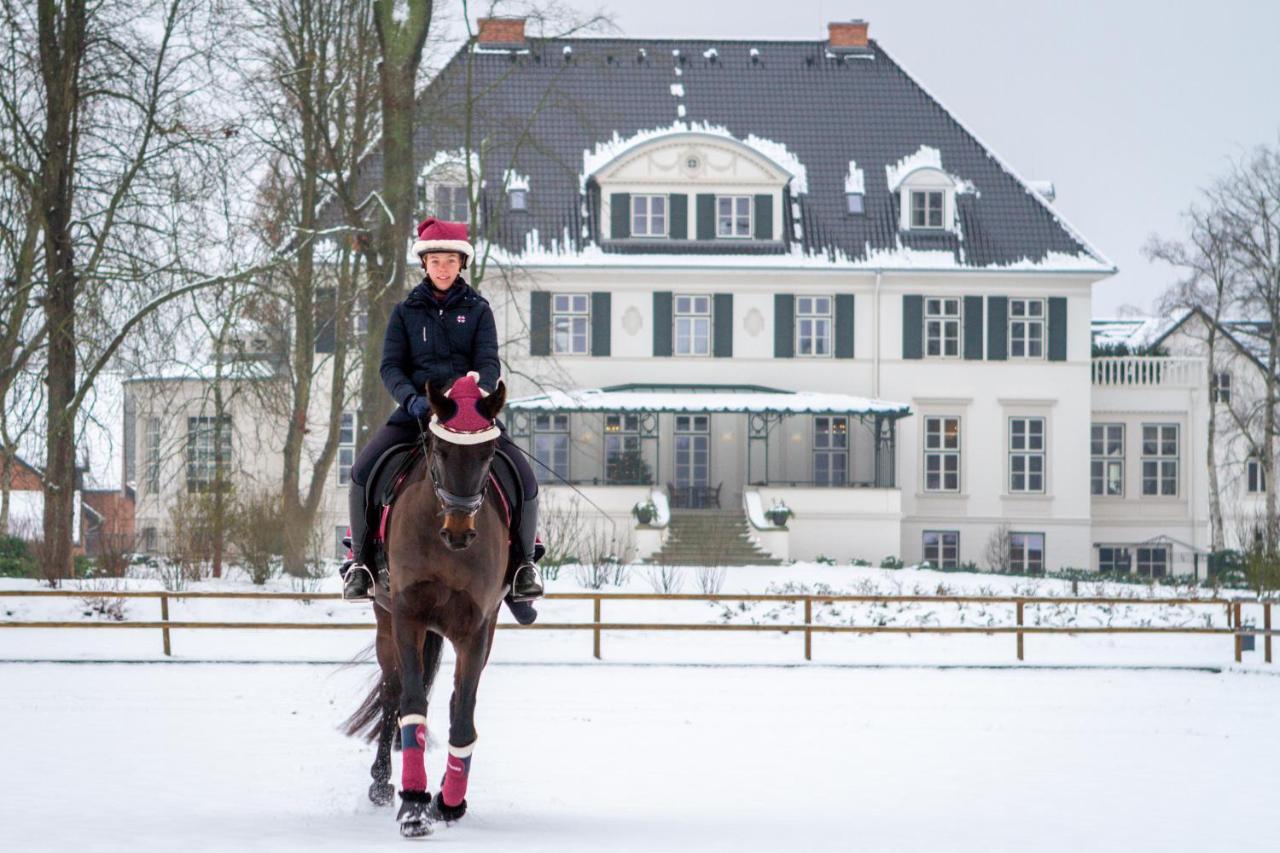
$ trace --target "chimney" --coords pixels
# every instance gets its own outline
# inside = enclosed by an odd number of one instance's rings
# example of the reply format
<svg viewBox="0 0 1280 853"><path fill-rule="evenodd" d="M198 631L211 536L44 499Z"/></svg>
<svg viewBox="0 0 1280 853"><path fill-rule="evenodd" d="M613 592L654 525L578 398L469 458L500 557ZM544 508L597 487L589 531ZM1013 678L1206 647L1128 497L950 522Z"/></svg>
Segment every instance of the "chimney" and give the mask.
<svg viewBox="0 0 1280 853"><path fill-rule="evenodd" d="M868 37L868 23L860 18L847 22L830 22L828 26L829 32L828 49L833 53L857 53L869 50Z"/></svg>
<svg viewBox="0 0 1280 853"><path fill-rule="evenodd" d="M526 47L525 26L526 18L481 18L478 22L479 28L477 38L477 45L484 48L505 49L517 49Z"/></svg>

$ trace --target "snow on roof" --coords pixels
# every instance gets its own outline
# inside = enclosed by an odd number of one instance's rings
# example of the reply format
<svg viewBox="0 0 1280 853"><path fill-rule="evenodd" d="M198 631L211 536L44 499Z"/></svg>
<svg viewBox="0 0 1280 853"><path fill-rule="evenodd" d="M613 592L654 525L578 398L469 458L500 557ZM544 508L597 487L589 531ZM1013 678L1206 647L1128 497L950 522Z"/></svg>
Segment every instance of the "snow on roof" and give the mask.
<svg viewBox="0 0 1280 853"><path fill-rule="evenodd" d="M604 388L580 389L567 391L553 390L543 394L507 401L507 409L529 412L681 412L780 413L787 414L814 413L907 415L911 411L907 404L842 394L806 391L789 391L751 386L741 388L688 386L663 388L647 388L643 386L616 386Z"/></svg>
<svg viewBox="0 0 1280 853"><path fill-rule="evenodd" d="M1123 346L1136 353L1147 349L1181 318L1128 317L1126 318L1094 318L1091 322L1092 341L1095 346L1104 347L1118 347Z"/></svg>
<svg viewBox="0 0 1280 853"><path fill-rule="evenodd" d="M1050 251L1037 261L1026 257L1006 263L974 264L948 250L921 250L904 245L899 234L893 248L877 248L865 243L865 257L853 258L841 250L809 253L798 243L793 243L784 251L766 254L741 255L712 253L700 254L655 249L642 254L608 252L598 245L587 245L578 250L566 229L561 237L543 243L539 230L531 229L525 236L525 245L520 253L509 253L497 245L490 245L490 259L497 263L527 268L610 267L643 268L678 268L807 269L833 271L859 270L932 272L937 271L1037 272L1095 274L1109 274L1114 270L1088 255Z"/></svg>
<svg viewBox="0 0 1280 853"><path fill-rule="evenodd" d="M744 145L769 160L778 168L790 175L790 186L793 193L808 193L807 170L795 155L790 152L785 144L753 135L738 140L724 125L713 125L707 122L688 122L677 120L670 125L643 130L624 138L615 131L610 139L596 144L592 150L583 150L583 168L580 177L580 189L585 190L587 180L610 163L630 150L645 143L673 134L698 133L727 139ZM684 96L683 84L672 84L672 95L679 86L679 96Z"/></svg>
<svg viewBox="0 0 1280 853"><path fill-rule="evenodd" d="M857 165L855 161L850 160L848 171L845 181L845 193L865 194L865 181L863 171Z"/></svg>
<svg viewBox="0 0 1280 853"><path fill-rule="evenodd" d="M190 381L211 382L220 377L225 381L242 380L264 380L276 378L280 376L271 363L262 359L238 359L228 361L221 366L220 373L216 363L205 363L167 367L154 373L137 374L124 379L124 383L167 381Z"/></svg>
<svg viewBox="0 0 1280 853"><path fill-rule="evenodd" d="M508 191L517 190L521 190L528 191L530 187L530 178L526 175L520 173L513 170L507 170L504 174L504 185Z"/></svg>
<svg viewBox="0 0 1280 853"><path fill-rule="evenodd" d="M904 179L917 170L927 168L935 169L946 174L955 186L957 193L971 193L976 191L972 182L947 172L942 168L941 153L936 147L921 145L916 152L905 156L893 164L885 164L886 178L890 191L897 191Z"/></svg>

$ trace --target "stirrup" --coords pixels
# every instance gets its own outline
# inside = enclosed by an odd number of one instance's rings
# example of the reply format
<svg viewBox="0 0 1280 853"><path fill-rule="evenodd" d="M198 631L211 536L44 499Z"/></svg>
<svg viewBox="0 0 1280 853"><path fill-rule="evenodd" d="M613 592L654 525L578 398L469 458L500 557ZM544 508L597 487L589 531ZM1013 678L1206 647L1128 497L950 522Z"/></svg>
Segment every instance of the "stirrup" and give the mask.
<svg viewBox="0 0 1280 853"><path fill-rule="evenodd" d="M529 602L542 597L544 590L541 577L536 565L530 561L526 561L517 567L513 576L510 597L513 602Z"/></svg>
<svg viewBox="0 0 1280 853"><path fill-rule="evenodd" d="M372 573L368 567L362 563L352 561L342 571L344 583L342 596L344 601L363 602L372 598L371 590L374 580Z"/></svg>

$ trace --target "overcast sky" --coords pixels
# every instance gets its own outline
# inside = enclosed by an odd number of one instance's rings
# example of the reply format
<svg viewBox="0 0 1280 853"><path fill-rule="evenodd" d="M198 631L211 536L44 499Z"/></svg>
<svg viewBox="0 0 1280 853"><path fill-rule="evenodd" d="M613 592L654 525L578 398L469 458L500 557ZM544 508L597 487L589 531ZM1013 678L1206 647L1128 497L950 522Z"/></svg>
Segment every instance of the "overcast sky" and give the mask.
<svg viewBox="0 0 1280 853"><path fill-rule="evenodd" d="M1179 235L1180 213L1232 158L1263 142L1280 145L1280 2L1273 0L1194 2L1167 0L1077 0L1073 2L974 0L773 0L611 0L565 0L583 11L605 7L627 37L825 38L827 21L864 18L884 49L1025 179L1052 179L1058 191L1057 210L1120 268L1120 273L1094 287L1094 316L1110 315L1126 304L1148 312L1173 275L1168 268L1148 263L1140 250L1150 234Z"/></svg>

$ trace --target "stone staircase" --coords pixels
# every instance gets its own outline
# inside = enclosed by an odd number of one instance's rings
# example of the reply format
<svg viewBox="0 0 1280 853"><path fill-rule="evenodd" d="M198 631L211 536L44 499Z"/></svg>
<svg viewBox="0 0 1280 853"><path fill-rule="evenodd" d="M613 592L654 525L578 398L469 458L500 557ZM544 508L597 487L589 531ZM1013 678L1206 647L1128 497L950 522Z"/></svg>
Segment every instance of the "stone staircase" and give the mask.
<svg viewBox="0 0 1280 853"><path fill-rule="evenodd" d="M672 509L669 525L669 535L661 551L651 556L646 562L667 565L722 566L745 565L780 565L781 561L770 556L750 540L750 525L742 511Z"/></svg>

